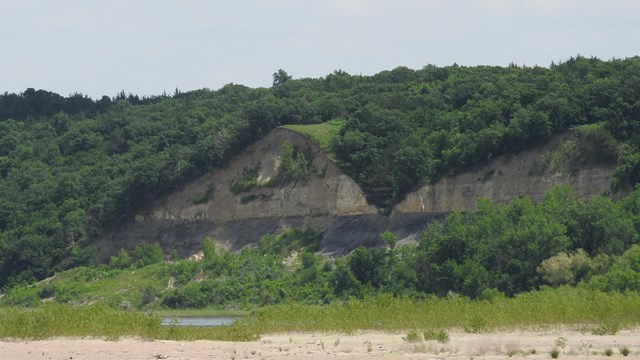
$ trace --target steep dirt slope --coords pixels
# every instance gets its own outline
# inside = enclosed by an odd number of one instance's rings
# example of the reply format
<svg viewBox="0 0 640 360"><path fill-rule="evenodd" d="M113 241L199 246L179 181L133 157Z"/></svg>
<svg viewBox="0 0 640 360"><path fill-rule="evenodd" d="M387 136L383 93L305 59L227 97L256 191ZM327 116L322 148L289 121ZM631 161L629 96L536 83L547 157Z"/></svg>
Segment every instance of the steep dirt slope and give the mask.
<svg viewBox="0 0 640 360"><path fill-rule="evenodd" d="M166 249L176 249L180 255L185 256L197 251L204 237L208 235L227 248L237 250L248 244L255 244L261 235L278 232L287 227L310 227L322 234L321 251L328 254L340 254L351 250L360 244L371 245L378 244L378 234L385 230L391 230L404 242L412 240L428 221L438 218L451 211L473 209L479 197L487 198L499 203L506 202L520 196L528 196L538 202L552 185L570 184L578 197L585 198L607 193L614 164L590 165L574 171L544 168L543 155L558 148L564 143L573 139L571 134L559 136L545 146L518 154L500 157L473 170L446 178L418 189L397 205L390 216L381 215L377 208L368 204L362 191L356 183L327 158L326 154L308 139L290 130L278 129L248 148L225 167L211 172L150 206L121 228L98 242L99 253L105 258L123 248L128 250L141 243L158 242ZM283 144L286 140L311 162L311 171L304 180L269 187L270 181L280 172ZM239 192L238 184L252 179L257 185Z"/></svg>
<svg viewBox="0 0 640 360"><path fill-rule="evenodd" d="M501 156L488 163L466 172L443 179L433 184L428 184L411 193L394 208L396 212L414 212L446 213L455 210L467 210L476 208L478 198L486 198L498 203L505 203L521 196L528 196L535 202L541 201L548 189L558 184L569 184L577 197L585 199L610 192L610 180L616 164L589 164L576 169L569 169L565 166L555 169L549 169L544 160L545 156L557 150L568 141L576 141L573 133L566 133L556 137L546 145L514 155Z"/></svg>

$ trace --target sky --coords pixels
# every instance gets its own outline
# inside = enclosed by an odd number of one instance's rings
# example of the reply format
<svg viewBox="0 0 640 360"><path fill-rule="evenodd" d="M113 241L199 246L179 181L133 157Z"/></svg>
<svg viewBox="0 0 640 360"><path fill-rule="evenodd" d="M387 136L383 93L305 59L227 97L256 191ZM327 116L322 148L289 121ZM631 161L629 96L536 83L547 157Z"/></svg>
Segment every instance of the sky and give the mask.
<svg viewBox="0 0 640 360"><path fill-rule="evenodd" d="M0 0L0 92L22 92L28 88L43 89L66 95L81 93L91 97L114 96L121 91L146 96L205 88L217 89L230 82L258 88L271 86L274 72L282 68L295 78L323 77L339 69L355 75L370 75L399 66L419 69L428 64L447 66L455 63L466 66L485 65L506 66L510 64L548 66L577 55L594 56L606 60L640 55L640 0L227 0L114 0L102 1L80 0Z"/></svg>

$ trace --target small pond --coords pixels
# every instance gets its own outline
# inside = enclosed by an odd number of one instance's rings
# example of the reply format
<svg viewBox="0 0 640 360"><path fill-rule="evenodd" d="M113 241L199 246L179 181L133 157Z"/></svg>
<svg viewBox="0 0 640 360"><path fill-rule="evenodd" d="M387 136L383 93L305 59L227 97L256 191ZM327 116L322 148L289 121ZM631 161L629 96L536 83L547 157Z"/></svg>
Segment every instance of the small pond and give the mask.
<svg viewBox="0 0 640 360"><path fill-rule="evenodd" d="M230 325L237 318L231 317L167 317L162 319L161 324L165 326L201 326L205 327L210 326L215 326Z"/></svg>

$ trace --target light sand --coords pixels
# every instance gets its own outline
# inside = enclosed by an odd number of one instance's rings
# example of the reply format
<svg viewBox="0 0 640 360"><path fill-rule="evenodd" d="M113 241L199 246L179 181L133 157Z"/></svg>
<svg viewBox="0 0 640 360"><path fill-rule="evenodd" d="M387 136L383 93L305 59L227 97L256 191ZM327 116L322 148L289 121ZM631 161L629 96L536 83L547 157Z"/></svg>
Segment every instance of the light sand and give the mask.
<svg viewBox="0 0 640 360"><path fill-rule="evenodd" d="M176 341L146 341L135 339L124 339L117 341L108 341L92 339L71 339L63 338L40 341L0 341L0 359L7 360L36 359L236 359L356 359L372 358L393 359L503 359L511 358L550 359L550 351L555 348L560 350L559 358L585 358L600 359L605 358L605 349L612 349L614 358L621 358L620 348L627 347L631 352L627 358L640 358L640 328L632 330L622 330L613 336L600 336L568 330L498 332L489 334L469 334L459 331L450 331L450 342L443 344L433 341L410 343L402 339L407 333L395 334L368 332L351 335L339 334L318 334L300 333L269 335L263 336L260 341L248 342L197 341L190 342Z"/></svg>

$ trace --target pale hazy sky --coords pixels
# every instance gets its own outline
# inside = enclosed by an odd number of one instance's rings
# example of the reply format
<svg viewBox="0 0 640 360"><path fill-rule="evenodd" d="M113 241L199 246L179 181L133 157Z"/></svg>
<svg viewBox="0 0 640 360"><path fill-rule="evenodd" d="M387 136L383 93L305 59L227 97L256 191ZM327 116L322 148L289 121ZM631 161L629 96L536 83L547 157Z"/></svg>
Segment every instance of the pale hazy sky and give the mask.
<svg viewBox="0 0 640 360"><path fill-rule="evenodd" d="M282 68L295 78L324 76L339 68L352 74L369 75L403 65L417 70L425 65L507 65L511 63L546 66L578 54L608 59L640 55L640 0L273 0L100 0L0 0L0 92L21 92L30 87L49 90L66 95L77 91L95 98L105 95L113 96L122 90L140 95L156 95L166 91L171 94L176 87L183 91L204 88L217 89L230 82L255 87L271 85L273 72Z"/></svg>

